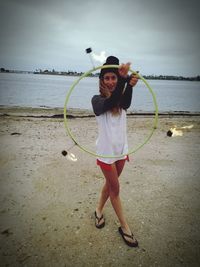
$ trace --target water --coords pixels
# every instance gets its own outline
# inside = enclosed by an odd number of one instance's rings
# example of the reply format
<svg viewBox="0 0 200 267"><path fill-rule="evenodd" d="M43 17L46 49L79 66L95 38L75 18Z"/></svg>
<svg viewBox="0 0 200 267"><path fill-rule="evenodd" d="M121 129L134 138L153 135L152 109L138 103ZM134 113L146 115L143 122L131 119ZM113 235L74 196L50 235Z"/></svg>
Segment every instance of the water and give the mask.
<svg viewBox="0 0 200 267"><path fill-rule="evenodd" d="M59 107L63 108L68 90L74 81L78 79L78 77L47 75L26 74L4 73L0 73L0 105L7 106L36 107ZM147 82L149 83L156 95L159 111L167 112L172 111L200 112L200 82L180 81L148 80ZM98 78L83 78L75 88L72 93L69 100L68 107L88 109L92 110L91 99L94 94L98 94ZM134 87L132 104L129 110L138 111L154 111L154 107L152 97L149 91L145 86L143 82L139 81L137 86Z"/></svg>

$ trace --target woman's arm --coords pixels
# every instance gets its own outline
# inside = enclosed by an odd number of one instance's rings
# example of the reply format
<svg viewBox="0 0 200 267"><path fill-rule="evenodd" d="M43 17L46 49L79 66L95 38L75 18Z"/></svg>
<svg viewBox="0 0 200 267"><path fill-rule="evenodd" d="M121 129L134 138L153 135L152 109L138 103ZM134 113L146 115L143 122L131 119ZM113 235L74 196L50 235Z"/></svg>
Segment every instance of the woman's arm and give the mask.
<svg viewBox="0 0 200 267"><path fill-rule="evenodd" d="M127 85L125 89L125 91L123 95L121 96L120 103L120 107L124 109L128 109L130 107L132 99L132 90L133 92L132 86L128 85Z"/></svg>
<svg viewBox="0 0 200 267"><path fill-rule="evenodd" d="M133 87L134 86L137 84L138 80L139 79L135 76L137 75L131 75L128 79L126 88L125 89L124 93L121 98L120 103L120 107L124 109L128 109L130 107L132 99L132 95Z"/></svg>
<svg viewBox="0 0 200 267"><path fill-rule="evenodd" d="M123 90L125 85L126 79L122 77L119 77L118 80L116 88L112 94L109 98L105 98L99 95L95 95L92 99L92 104L95 115L98 116L107 111L111 109L116 106L116 105L120 100Z"/></svg>
<svg viewBox="0 0 200 267"><path fill-rule="evenodd" d="M125 63L127 64L121 64L119 68L118 69L119 75L117 84L116 88L112 94L109 98L105 98L99 95L100 96L96 95L92 98L92 104L95 115L98 116L103 113L111 109L117 105L119 103L124 87L127 80L129 68L130 68L130 63Z"/></svg>

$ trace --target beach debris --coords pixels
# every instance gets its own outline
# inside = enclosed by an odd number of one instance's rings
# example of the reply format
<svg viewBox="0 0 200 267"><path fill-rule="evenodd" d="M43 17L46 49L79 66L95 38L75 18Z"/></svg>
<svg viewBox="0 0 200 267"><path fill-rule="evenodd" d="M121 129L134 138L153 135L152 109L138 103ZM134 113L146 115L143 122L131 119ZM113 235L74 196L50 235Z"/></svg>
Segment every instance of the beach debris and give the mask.
<svg viewBox="0 0 200 267"><path fill-rule="evenodd" d="M9 228L1 232L2 235L9 236L13 234L10 230Z"/></svg>
<svg viewBox="0 0 200 267"><path fill-rule="evenodd" d="M12 132L14 133L11 133L11 135L21 135L21 133L16 132Z"/></svg>
<svg viewBox="0 0 200 267"><path fill-rule="evenodd" d="M75 208L74 211L79 211L79 209L77 208Z"/></svg>
<svg viewBox="0 0 200 267"><path fill-rule="evenodd" d="M18 261L19 263L23 263L24 262L29 258L31 257L31 255L23 253L20 255L19 254Z"/></svg>
<svg viewBox="0 0 200 267"><path fill-rule="evenodd" d="M182 136L183 136L183 131L186 130L191 129L195 126L193 125L187 125L189 126L178 127L176 126L167 131L167 136L171 137Z"/></svg>

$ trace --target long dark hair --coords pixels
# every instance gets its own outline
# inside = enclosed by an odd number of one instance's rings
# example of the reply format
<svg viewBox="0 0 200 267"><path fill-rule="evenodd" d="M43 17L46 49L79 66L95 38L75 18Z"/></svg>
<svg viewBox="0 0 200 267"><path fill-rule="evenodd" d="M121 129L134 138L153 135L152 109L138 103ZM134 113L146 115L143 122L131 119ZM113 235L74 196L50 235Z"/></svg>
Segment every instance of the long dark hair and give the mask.
<svg viewBox="0 0 200 267"><path fill-rule="evenodd" d="M112 94L108 88L106 86L103 81L103 77L99 79L99 91L101 96L105 98L110 98ZM122 110L118 103L116 106L111 109L111 112L113 116L116 116L121 114L121 110Z"/></svg>

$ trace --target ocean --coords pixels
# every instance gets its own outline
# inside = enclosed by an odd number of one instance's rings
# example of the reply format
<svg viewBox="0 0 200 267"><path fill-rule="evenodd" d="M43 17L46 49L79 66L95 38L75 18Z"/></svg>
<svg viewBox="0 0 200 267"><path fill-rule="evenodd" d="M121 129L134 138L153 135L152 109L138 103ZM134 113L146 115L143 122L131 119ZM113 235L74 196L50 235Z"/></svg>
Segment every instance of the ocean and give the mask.
<svg viewBox="0 0 200 267"><path fill-rule="evenodd" d="M73 82L80 77L69 76L30 74L4 73L0 73L0 106L4 106L13 107L11 106L26 107L55 108L55 107L62 108L64 105L67 93ZM200 82L194 81L179 81L157 80L147 80L147 81L155 93L158 105L159 112L171 112L175 111L194 112L200 112ZM92 110L91 101L92 96L98 93L98 77L87 77L80 81L71 94L67 107L70 108L76 108ZM129 110L135 112L154 112L154 107L152 97L148 89L140 79L137 85L133 90L133 97L132 104Z"/></svg>

